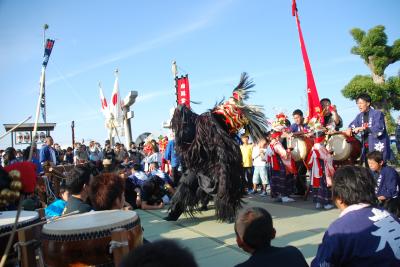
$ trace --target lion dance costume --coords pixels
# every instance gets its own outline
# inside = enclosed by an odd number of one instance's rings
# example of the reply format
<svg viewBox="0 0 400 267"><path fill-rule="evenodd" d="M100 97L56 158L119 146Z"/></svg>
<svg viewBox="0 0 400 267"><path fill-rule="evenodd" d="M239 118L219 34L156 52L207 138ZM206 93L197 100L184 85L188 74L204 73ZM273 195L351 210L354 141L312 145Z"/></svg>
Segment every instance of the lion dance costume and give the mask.
<svg viewBox="0 0 400 267"><path fill-rule="evenodd" d="M242 73L239 83L233 91L233 96L226 101L222 101L207 112L200 115L196 114L185 105L180 105L176 108L171 121L171 127L175 134L175 150L182 158L184 170L180 183L173 197L169 215L164 219L169 220L177 220L182 213L186 213L192 216L199 210L199 202L204 203L213 197L217 219L223 221L231 221L235 218L237 210L241 207L244 192L241 177L243 172L242 167L242 158L239 144L236 139L239 130L243 129L256 141L265 137L267 130L266 119L261 107L244 103L248 98L254 85L246 73Z"/></svg>

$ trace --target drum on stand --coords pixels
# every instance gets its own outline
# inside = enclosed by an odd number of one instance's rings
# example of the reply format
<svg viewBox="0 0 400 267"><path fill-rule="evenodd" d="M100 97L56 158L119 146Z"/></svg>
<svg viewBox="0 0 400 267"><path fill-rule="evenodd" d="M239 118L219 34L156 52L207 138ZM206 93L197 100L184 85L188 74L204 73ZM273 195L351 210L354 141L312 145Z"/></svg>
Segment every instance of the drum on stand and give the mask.
<svg viewBox="0 0 400 267"><path fill-rule="evenodd" d="M113 266L113 256L110 252L111 232L116 229L123 228L127 230L127 236L129 251L143 243L143 234L142 229L138 215L133 211L111 210L105 211L90 212L82 214L66 217L43 226L42 235L42 250L44 257L44 261L47 266Z"/></svg>
<svg viewBox="0 0 400 267"><path fill-rule="evenodd" d="M0 214L0 255L3 255L15 221L17 211L1 211ZM39 213L35 211L21 211L20 216L18 222L17 229L29 226L34 224L40 221ZM7 266L15 266L18 260L17 254L15 253L13 247L9 253L8 259L6 265ZM39 240L40 238L40 230L41 226L35 226L33 230L33 235L34 239ZM16 233L14 236L13 245L18 241L18 236Z"/></svg>
<svg viewBox="0 0 400 267"><path fill-rule="evenodd" d="M327 142L327 149L333 153L333 157L334 161L341 163L353 163L360 157L361 151L361 142L353 137L348 137L343 134L337 134L330 137Z"/></svg>
<svg viewBox="0 0 400 267"><path fill-rule="evenodd" d="M291 141L288 142L288 148L292 149L291 153L293 158L296 162L300 162L307 159L308 154L310 151L313 145L313 139L305 136L296 136L291 138Z"/></svg>

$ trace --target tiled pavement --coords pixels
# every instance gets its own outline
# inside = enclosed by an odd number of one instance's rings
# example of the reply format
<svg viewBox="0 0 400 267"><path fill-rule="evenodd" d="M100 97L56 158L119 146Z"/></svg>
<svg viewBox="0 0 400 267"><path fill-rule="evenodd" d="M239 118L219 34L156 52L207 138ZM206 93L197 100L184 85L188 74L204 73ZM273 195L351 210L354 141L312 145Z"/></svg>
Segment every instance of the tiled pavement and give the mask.
<svg viewBox="0 0 400 267"><path fill-rule="evenodd" d="M193 218L182 216L177 222L167 222L162 219L167 213L166 209L162 210L148 211L137 210L144 228L144 237L150 241L152 241L162 238L170 238L178 240L182 245L189 248L193 253L200 267L209 267L216 266L221 267L232 266L245 260L249 255L237 247L235 240L235 235L233 229L233 224L222 223L215 221L214 210L211 205L209 210L198 214ZM273 245L278 246L293 245L300 249L309 263L312 260L316 253L318 245L321 241L324 232L332 221L338 217L339 211L335 209L327 211L323 210L316 210L311 200L305 201L296 197L296 202L284 204L274 202L268 197L263 197L256 195L245 198L245 206L258 206L266 208L272 214L277 235L273 241Z"/></svg>

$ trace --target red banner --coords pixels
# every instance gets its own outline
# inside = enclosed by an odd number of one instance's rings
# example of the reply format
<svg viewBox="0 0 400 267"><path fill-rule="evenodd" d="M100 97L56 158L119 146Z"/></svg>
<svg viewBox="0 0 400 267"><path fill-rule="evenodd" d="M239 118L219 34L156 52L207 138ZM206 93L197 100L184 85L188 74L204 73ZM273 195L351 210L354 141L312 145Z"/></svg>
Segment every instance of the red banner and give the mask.
<svg viewBox="0 0 400 267"><path fill-rule="evenodd" d="M297 1L293 0L292 5L292 15L296 17L296 21L298 29L301 49L302 54L306 72L307 80L307 85L308 107L308 118L310 119L314 117L319 118L322 123L323 117L321 114L321 107L317 89L315 83L312 71L307 52L302 33L298 16L298 12L296 2Z"/></svg>
<svg viewBox="0 0 400 267"><path fill-rule="evenodd" d="M176 87L177 103L178 105L182 104L188 106L186 107L190 108L190 90L188 77L187 75L185 76L181 76L180 78L176 77Z"/></svg>

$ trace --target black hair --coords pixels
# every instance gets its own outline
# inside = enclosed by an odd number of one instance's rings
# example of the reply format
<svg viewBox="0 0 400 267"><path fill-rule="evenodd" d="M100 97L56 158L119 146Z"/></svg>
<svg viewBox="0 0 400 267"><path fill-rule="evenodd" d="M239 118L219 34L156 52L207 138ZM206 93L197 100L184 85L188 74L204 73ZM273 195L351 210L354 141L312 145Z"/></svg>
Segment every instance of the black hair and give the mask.
<svg viewBox="0 0 400 267"><path fill-rule="evenodd" d="M31 146L26 147L23 151L23 160L26 161L29 159L30 150Z"/></svg>
<svg viewBox="0 0 400 267"><path fill-rule="evenodd" d="M136 171L142 170L141 169L141 165L137 163L133 164L133 167L132 168Z"/></svg>
<svg viewBox="0 0 400 267"><path fill-rule="evenodd" d="M273 233L274 231L273 226L272 217L268 211L263 208L259 207L253 207L245 209L243 212L240 212L236 221L235 226L235 232L238 222L242 217L249 222L239 222L244 224L244 230L242 239L247 245L254 249L260 248L270 243L273 238Z"/></svg>
<svg viewBox="0 0 400 267"><path fill-rule="evenodd" d="M299 109L297 109L293 111L292 115L295 116L293 115L298 115L302 117L303 117L303 112Z"/></svg>
<svg viewBox="0 0 400 267"><path fill-rule="evenodd" d="M367 159L372 160L373 160L378 163L381 163L383 160L383 156L382 152L378 151L372 151L367 154Z"/></svg>
<svg viewBox="0 0 400 267"><path fill-rule="evenodd" d="M365 93L363 93L359 94L356 98L356 102L358 99L361 99L369 103L371 103L371 98L369 94Z"/></svg>
<svg viewBox="0 0 400 267"><path fill-rule="evenodd" d="M335 173L333 179L332 194L333 200L337 199L342 201L347 207L353 204L365 203L367 204L376 205L377 199L375 194L375 190L376 182L369 170L363 167L357 166L348 165L339 168Z"/></svg>
<svg viewBox="0 0 400 267"><path fill-rule="evenodd" d="M323 98L320 100L320 104L322 104L322 102L327 102L331 103L331 100L328 98Z"/></svg>
<svg viewBox="0 0 400 267"><path fill-rule="evenodd" d="M397 198L392 198L385 201L384 206L385 209L394 215L398 218L400 218L400 197L395 197Z"/></svg>
<svg viewBox="0 0 400 267"><path fill-rule="evenodd" d="M85 185L89 185L90 178L92 173L89 167L85 165L81 166L78 166L72 169L68 174L69 181L67 183L69 190L71 194L80 194L84 186Z"/></svg>
<svg viewBox="0 0 400 267"><path fill-rule="evenodd" d="M5 163L9 164L11 161L16 159L16 150L12 147L8 147L5 151L4 160L5 158Z"/></svg>
<svg viewBox="0 0 400 267"><path fill-rule="evenodd" d="M129 253L121 262L120 267L161 267L159 266L168 267L196 267L198 266L191 252L186 248L181 247L176 241L172 240L159 240L151 243L147 243L143 245L138 247Z"/></svg>

